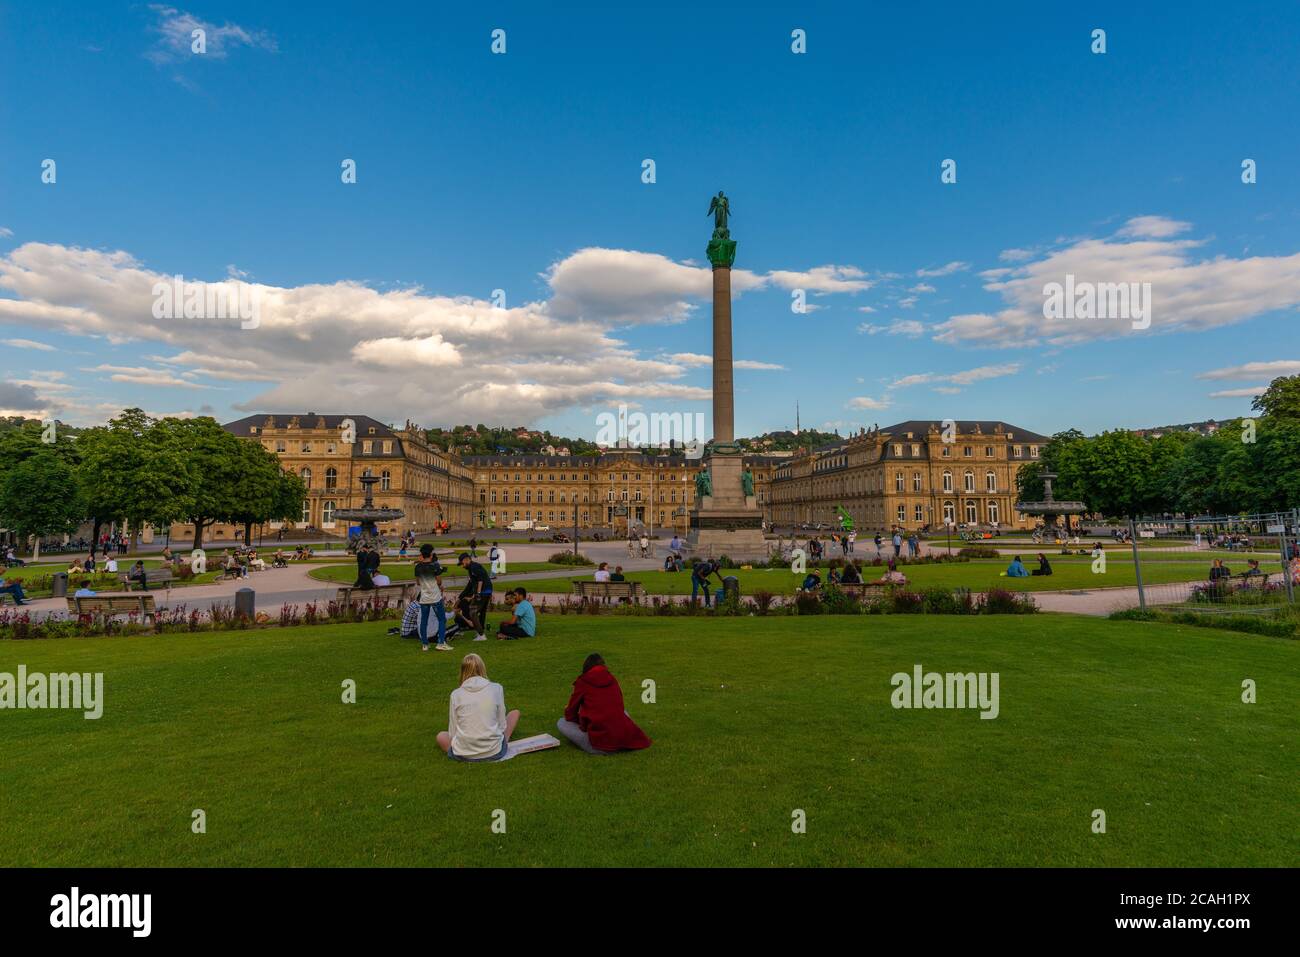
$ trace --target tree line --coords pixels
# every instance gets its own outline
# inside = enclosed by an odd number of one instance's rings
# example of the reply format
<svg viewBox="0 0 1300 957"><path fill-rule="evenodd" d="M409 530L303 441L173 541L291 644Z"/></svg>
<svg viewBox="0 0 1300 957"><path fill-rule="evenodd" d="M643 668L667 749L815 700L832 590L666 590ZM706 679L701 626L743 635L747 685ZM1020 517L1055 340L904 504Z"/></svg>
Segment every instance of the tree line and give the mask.
<svg viewBox="0 0 1300 957"><path fill-rule="evenodd" d="M161 529L180 521L194 526L194 547L201 547L204 529L218 522L242 525L249 542L253 525L269 521L297 519L308 491L299 477L283 470L276 456L258 444L235 437L211 417L184 419L151 417L138 408L129 408L103 426L74 431L31 422L0 432L0 526L14 532L20 544L27 539L74 533L86 520L93 523L92 541L97 542L102 528L114 522L128 524L133 542L145 523Z"/></svg>
<svg viewBox="0 0 1300 957"><path fill-rule="evenodd" d="M1300 508L1300 376L1278 377L1251 405L1259 415L1224 423L1211 435L1180 431L1147 438L1122 429L1089 437L1076 430L1059 433L1041 451L1040 460L1021 469L1018 481L1021 501L1040 501L1043 494L1042 472L1049 471L1059 476L1053 482L1054 499L1083 501L1090 512L1116 517L1174 514L1186 516L1266 513Z"/></svg>

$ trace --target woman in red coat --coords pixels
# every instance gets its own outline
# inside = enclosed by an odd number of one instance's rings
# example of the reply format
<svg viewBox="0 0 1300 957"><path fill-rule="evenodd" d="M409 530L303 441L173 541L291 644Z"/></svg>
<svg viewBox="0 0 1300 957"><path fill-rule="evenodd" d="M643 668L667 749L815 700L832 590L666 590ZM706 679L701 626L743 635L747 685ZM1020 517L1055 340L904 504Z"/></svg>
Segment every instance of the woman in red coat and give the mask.
<svg viewBox="0 0 1300 957"><path fill-rule="evenodd" d="M621 690L616 679L608 670L601 655L593 653L585 660L582 673L574 682L574 690L562 719L557 722L558 729L567 739L589 754L609 754L622 750L637 750L649 747L652 742L627 714Z"/></svg>

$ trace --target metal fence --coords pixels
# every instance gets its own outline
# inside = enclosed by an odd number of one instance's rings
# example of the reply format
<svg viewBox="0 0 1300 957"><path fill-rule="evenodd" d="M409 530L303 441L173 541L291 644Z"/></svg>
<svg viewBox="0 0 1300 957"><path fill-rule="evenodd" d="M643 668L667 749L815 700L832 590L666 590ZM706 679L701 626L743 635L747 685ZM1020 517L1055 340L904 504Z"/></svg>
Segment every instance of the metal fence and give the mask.
<svg viewBox="0 0 1300 957"><path fill-rule="evenodd" d="M1130 548L1139 606L1216 613L1266 613L1296 602L1300 586L1300 548L1296 538L1300 525L1300 510L1287 512L1249 515L1180 517L1150 516L1130 521L1127 526L1111 526L1108 534Z"/></svg>

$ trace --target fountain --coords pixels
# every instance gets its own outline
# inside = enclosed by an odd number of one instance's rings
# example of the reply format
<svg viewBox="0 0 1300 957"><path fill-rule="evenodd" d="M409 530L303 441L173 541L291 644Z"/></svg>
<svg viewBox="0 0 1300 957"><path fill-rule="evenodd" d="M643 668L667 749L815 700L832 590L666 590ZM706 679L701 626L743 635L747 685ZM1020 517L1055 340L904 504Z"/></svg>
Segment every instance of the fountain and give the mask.
<svg viewBox="0 0 1300 957"><path fill-rule="evenodd" d="M1044 525L1048 524L1045 517L1049 516L1053 517L1052 526L1056 516L1064 516L1067 537L1070 531L1069 516L1081 514L1087 511L1085 503L1077 501L1066 501L1058 502L1054 500L1052 485L1052 480L1058 476L1054 473L1047 471L1040 473L1044 486L1043 500L1038 502L1017 502L1014 507L1019 513L1044 517Z"/></svg>
<svg viewBox="0 0 1300 957"><path fill-rule="evenodd" d="M404 517L404 512L399 509L384 507L376 507L373 502L373 487L380 479L372 474L365 474L359 478L363 488L364 500L361 508L341 509L335 511L335 518L347 521L357 521L361 523L360 534L354 539L349 539L348 550L353 552L362 545L372 545L382 547L383 543L376 523L396 521Z"/></svg>

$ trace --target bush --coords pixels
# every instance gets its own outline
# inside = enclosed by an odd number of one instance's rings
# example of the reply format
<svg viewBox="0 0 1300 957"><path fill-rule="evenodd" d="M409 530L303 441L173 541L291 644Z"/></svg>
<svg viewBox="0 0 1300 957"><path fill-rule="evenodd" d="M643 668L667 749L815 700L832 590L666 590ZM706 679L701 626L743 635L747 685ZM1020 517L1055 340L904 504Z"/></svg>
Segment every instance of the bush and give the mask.
<svg viewBox="0 0 1300 957"><path fill-rule="evenodd" d="M551 555L548 560L550 563L563 565L576 566L591 566L595 564L592 560L580 553L576 554L570 551L561 551Z"/></svg>
<svg viewBox="0 0 1300 957"><path fill-rule="evenodd" d="M953 591L940 587L932 587L920 593L925 614L974 614L976 609L970 590L964 589Z"/></svg>
<svg viewBox="0 0 1300 957"><path fill-rule="evenodd" d="M824 610L820 597L814 592L800 592L796 593L794 607L797 615L813 615L822 614Z"/></svg>
<svg viewBox="0 0 1300 957"><path fill-rule="evenodd" d="M776 596L771 592L764 590L758 590L754 592L750 605L755 614L762 616L768 615Z"/></svg>
<svg viewBox="0 0 1300 957"><path fill-rule="evenodd" d="M918 614L924 612L924 598L922 594L901 589L893 589L886 598L888 612L898 614Z"/></svg>
<svg viewBox="0 0 1300 957"><path fill-rule="evenodd" d="M861 614L863 609L857 597L834 586L827 587L822 595L823 611L828 614Z"/></svg>
<svg viewBox="0 0 1300 957"><path fill-rule="evenodd" d="M990 589L983 597L978 606L979 613L986 614L1032 614L1039 610L1031 595L1002 589Z"/></svg>
<svg viewBox="0 0 1300 957"><path fill-rule="evenodd" d="M960 549L957 553L959 557L970 559L994 559L1002 557L997 549L987 546L968 546Z"/></svg>

